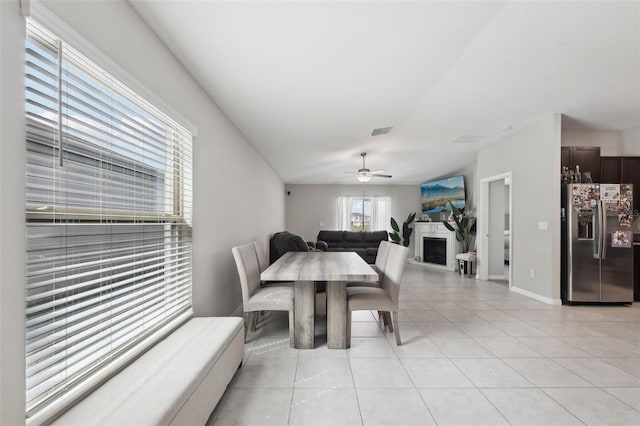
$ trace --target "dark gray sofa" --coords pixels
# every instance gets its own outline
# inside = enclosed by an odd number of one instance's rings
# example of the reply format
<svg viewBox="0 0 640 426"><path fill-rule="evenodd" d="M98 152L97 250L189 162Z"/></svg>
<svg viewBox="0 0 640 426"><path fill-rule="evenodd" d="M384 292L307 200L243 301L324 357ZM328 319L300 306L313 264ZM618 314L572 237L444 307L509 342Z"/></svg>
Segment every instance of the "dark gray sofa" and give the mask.
<svg viewBox="0 0 640 426"><path fill-rule="evenodd" d="M290 233L286 231L276 233L271 237L269 246L270 264L274 263L280 257L287 252L292 251L310 251L315 250L315 244L311 242L306 242L298 235Z"/></svg>
<svg viewBox="0 0 640 426"><path fill-rule="evenodd" d="M282 231L274 234L270 239L269 250L270 264L274 263L279 258L286 253L292 251L296 252L315 251L322 251L315 247L315 243L311 242L306 242L299 236L286 231ZM316 281L316 292L324 292L326 289L326 281Z"/></svg>
<svg viewBox="0 0 640 426"><path fill-rule="evenodd" d="M368 264L374 264L380 242L389 240L387 231L354 232L350 231L320 231L317 237L316 248L327 251L352 251L358 253Z"/></svg>

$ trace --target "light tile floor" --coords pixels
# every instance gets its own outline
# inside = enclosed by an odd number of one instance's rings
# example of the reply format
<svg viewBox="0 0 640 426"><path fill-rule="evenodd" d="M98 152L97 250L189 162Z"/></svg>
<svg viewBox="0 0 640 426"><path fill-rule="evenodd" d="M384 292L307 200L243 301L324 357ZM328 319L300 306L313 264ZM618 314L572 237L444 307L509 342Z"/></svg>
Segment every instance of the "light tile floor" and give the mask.
<svg viewBox="0 0 640 426"><path fill-rule="evenodd" d="M393 334L381 331L374 312L365 311L354 314L352 346L350 350L329 350L326 346L326 324L322 296L318 300L316 350L298 350L289 348L286 314L272 313L262 327L250 334L245 351L245 361L209 421L209 425L502 425L640 425L640 303L629 306L550 306L508 291L503 285L466 278L454 273L409 264L402 283L400 298L400 329L404 345L396 346Z"/></svg>

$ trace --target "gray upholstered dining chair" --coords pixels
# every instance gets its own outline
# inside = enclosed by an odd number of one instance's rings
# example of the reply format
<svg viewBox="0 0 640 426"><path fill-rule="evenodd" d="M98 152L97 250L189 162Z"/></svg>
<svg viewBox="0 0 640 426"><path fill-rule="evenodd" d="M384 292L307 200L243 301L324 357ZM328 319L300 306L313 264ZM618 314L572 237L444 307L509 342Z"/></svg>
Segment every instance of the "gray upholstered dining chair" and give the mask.
<svg viewBox="0 0 640 426"><path fill-rule="evenodd" d="M384 273L385 268L387 261L390 247L392 243L385 241L381 241L378 250L375 261L374 269L380 274ZM381 281L377 282L356 281L352 282L348 282L346 287L372 287L379 288L381 285Z"/></svg>
<svg viewBox="0 0 640 426"><path fill-rule="evenodd" d="M289 311L289 327L290 345L293 346L294 342L294 289L290 286L271 286L261 287L260 274L260 265L258 259L258 255L254 243L250 243L244 245L233 247L232 252L239 275L242 293L244 314L245 318L245 329L249 328L249 313L256 314L261 311ZM255 328L255 315L251 329Z"/></svg>
<svg viewBox="0 0 640 426"><path fill-rule="evenodd" d="M388 241L381 241L378 250L375 261L374 269L377 271L380 276L380 280L377 282L357 281L351 282L347 282L347 287L364 287L381 288L382 280L382 275L385 269L388 257L390 246L393 244ZM379 321L384 325L389 326L391 331L393 330L389 314L379 311L378 316Z"/></svg>
<svg viewBox="0 0 640 426"><path fill-rule="evenodd" d="M264 271L267 267L269 265L268 258L268 257L265 250L264 251L260 245L259 245L257 241L253 241L252 244L256 253L257 258L260 272Z"/></svg>
<svg viewBox="0 0 640 426"><path fill-rule="evenodd" d="M269 265L268 257L266 252L262 248L255 240L252 243L256 252L260 272L263 272ZM293 286L295 282L291 281L261 281L261 287L270 286Z"/></svg>
<svg viewBox="0 0 640 426"><path fill-rule="evenodd" d="M391 312L393 319L388 323L389 331L395 330L396 343L401 346L401 340L398 321L398 305L400 286L409 253L409 248L395 244L390 244L387 261L383 273L381 273L381 282L382 284L380 288L367 287L347 287L347 340L350 345L351 333L351 322L352 312L356 310L376 310L384 312Z"/></svg>

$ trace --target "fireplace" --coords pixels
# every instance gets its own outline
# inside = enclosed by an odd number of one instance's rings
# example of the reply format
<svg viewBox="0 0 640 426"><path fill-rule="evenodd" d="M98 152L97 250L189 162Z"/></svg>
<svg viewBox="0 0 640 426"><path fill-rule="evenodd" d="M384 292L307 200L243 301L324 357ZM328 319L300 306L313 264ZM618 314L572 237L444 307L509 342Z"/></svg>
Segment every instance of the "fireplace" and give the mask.
<svg viewBox="0 0 640 426"><path fill-rule="evenodd" d="M457 243L454 232L450 231L440 222L416 222L414 226L415 237L414 242L415 256L415 260L422 265L434 268L441 268L452 271L456 270L457 266L455 257L458 252L460 245Z"/></svg>
<svg viewBox="0 0 640 426"><path fill-rule="evenodd" d="M447 238L427 237L423 237L423 262L435 264L440 265L447 265Z"/></svg>

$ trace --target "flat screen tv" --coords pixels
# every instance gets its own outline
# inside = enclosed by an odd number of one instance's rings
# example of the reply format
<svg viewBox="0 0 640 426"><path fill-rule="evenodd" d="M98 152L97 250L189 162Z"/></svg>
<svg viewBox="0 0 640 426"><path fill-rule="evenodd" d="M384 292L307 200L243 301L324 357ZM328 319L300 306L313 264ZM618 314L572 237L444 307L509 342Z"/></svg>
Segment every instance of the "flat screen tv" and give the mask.
<svg viewBox="0 0 640 426"><path fill-rule="evenodd" d="M420 185L421 193L422 214L427 214L438 213L444 210L451 210L447 200L451 201L454 206L458 208L465 208L465 187L464 176L457 176L448 178L424 183Z"/></svg>

